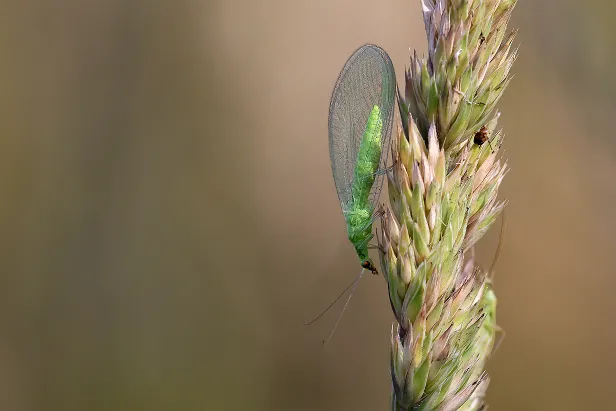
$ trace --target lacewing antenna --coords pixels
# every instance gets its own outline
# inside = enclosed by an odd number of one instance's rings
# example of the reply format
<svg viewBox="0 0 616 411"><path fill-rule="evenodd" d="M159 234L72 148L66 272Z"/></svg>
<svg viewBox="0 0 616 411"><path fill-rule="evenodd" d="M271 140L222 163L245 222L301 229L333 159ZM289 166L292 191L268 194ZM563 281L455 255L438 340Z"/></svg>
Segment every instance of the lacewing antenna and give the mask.
<svg viewBox="0 0 616 411"><path fill-rule="evenodd" d="M502 248L504 241L504 236L506 228L506 218L505 211L503 208L502 215L501 226L498 245L494 255L492 264L488 273L489 279L493 282L496 265L498 261Z"/></svg>
<svg viewBox="0 0 616 411"><path fill-rule="evenodd" d="M357 285L359 280L363 274L365 270L363 268L362 270L354 283L354 285L352 288L340 314L334 326L331 331L326 340L323 341L323 347L325 348L333 336L337 328L348 305Z"/></svg>
<svg viewBox="0 0 616 411"><path fill-rule="evenodd" d="M336 303L338 301L346 294L348 290L352 288L351 295L354 290L356 285L361 278L364 272L364 269L362 269L358 276L330 303L323 311L311 320L303 323L307 326L314 323L330 310ZM346 309L346 303L345 306ZM348 300L347 303L348 305Z"/></svg>

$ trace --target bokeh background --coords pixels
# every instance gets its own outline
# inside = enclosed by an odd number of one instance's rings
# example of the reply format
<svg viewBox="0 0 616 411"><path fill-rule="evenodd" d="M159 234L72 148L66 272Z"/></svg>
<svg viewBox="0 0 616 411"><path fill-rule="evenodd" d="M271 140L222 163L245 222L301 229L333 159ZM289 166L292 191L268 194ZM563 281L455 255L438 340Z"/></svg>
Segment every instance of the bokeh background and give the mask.
<svg viewBox="0 0 616 411"><path fill-rule="evenodd" d="M385 0L303 1L263 0L172 1L15 0L2 3L0 30L0 411L65 410L386 410L389 398L388 341L392 319L382 276L363 279L329 348L320 346L336 318L335 312L310 328L302 322L325 307L356 275L358 264L347 238L330 171L327 137L327 110L334 81L346 59L361 43L378 43L391 54L400 79L410 47L426 52L419 1ZM514 67L516 77L500 103L510 169L500 195L509 199L507 232L497 274L498 318L508 335L488 366L493 380L488 398L493 410L614 410L613 389L616 382L615 267L616 142L613 127L616 111L616 45L615 6L610 1L519 0L511 26L519 28L520 56ZM499 236L496 225L478 247L479 262L489 266Z"/></svg>

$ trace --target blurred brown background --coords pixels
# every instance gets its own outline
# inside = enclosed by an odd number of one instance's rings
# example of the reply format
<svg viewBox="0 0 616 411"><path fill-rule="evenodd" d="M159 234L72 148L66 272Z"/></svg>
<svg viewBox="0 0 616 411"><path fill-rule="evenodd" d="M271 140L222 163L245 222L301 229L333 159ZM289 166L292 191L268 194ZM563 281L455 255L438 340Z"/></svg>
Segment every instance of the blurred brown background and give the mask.
<svg viewBox="0 0 616 411"><path fill-rule="evenodd" d="M387 410L389 396L388 341L392 318L382 277L367 276L361 283L333 341L325 351L320 345L335 320L334 312L312 328L302 322L322 309L357 274L358 263L346 235L330 171L327 137L327 111L333 82L346 59L361 43L378 43L391 54L400 79L410 46L426 52L419 0L345 1L76 1L13 0L2 4L0 32L0 410ZM616 152L613 130L616 105L614 4L606 1L520 0L511 26L520 28L521 55L514 68L516 77L500 104L510 169L500 195L510 200L506 238L496 281L500 322L508 336L488 366L493 379L488 399L494 410L557 410L612 409L616 362L614 245ZM479 262L489 266L499 233L496 225L479 246Z"/></svg>

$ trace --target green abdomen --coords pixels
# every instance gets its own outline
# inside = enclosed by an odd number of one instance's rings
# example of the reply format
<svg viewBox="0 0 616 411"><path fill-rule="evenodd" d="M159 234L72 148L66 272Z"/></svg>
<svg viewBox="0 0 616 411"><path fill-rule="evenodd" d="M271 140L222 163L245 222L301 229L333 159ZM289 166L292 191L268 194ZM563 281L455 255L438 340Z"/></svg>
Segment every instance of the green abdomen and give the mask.
<svg viewBox="0 0 616 411"><path fill-rule="evenodd" d="M359 257L363 260L368 258L368 243L372 237L372 222L374 207L370 200L370 193L375 180L375 175L379 166L381 154L381 134L383 124L379 107L375 105L370 113L362 140L358 151L352 187L352 198L345 213L349 238L356 250Z"/></svg>

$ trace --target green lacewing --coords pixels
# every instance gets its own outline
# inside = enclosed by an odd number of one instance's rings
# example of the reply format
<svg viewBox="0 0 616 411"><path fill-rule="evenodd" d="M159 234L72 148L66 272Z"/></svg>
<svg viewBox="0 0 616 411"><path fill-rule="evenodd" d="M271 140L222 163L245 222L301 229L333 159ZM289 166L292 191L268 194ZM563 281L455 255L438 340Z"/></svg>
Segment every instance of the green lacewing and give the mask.
<svg viewBox="0 0 616 411"><path fill-rule="evenodd" d="M355 51L348 59L338 77L333 90L330 105L328 122L330 155L333 177L347 227L348 238L353 245L361 263L362 270L352 283L319 315L305 324L312 324L323 315L352 287L350 294L334 326L324 344L331 339L349 302L355 287L366 269L375 274L379 274L368 254L369 242L373 238L372 227L375 217L375 211L383 182L394 112L396 87L395 73L391 59L383 49L374 45L366 44Z"/></svg>
<svg viewBox="0 0 616 411"><path fill-rule="evenodd" d="M379 274L368 254L368 244L373 237L372 227L375 217L375 209L382 187L384 176L383 172L377 172L385 169L394 112L396 85L395 73L391 59L383 49L375 45L367 44L355 51L346 62L336 82L331 98L329 114L329 145L333 177L343 213L347 226L348 238L353 245L363 268Z"/></svg>

